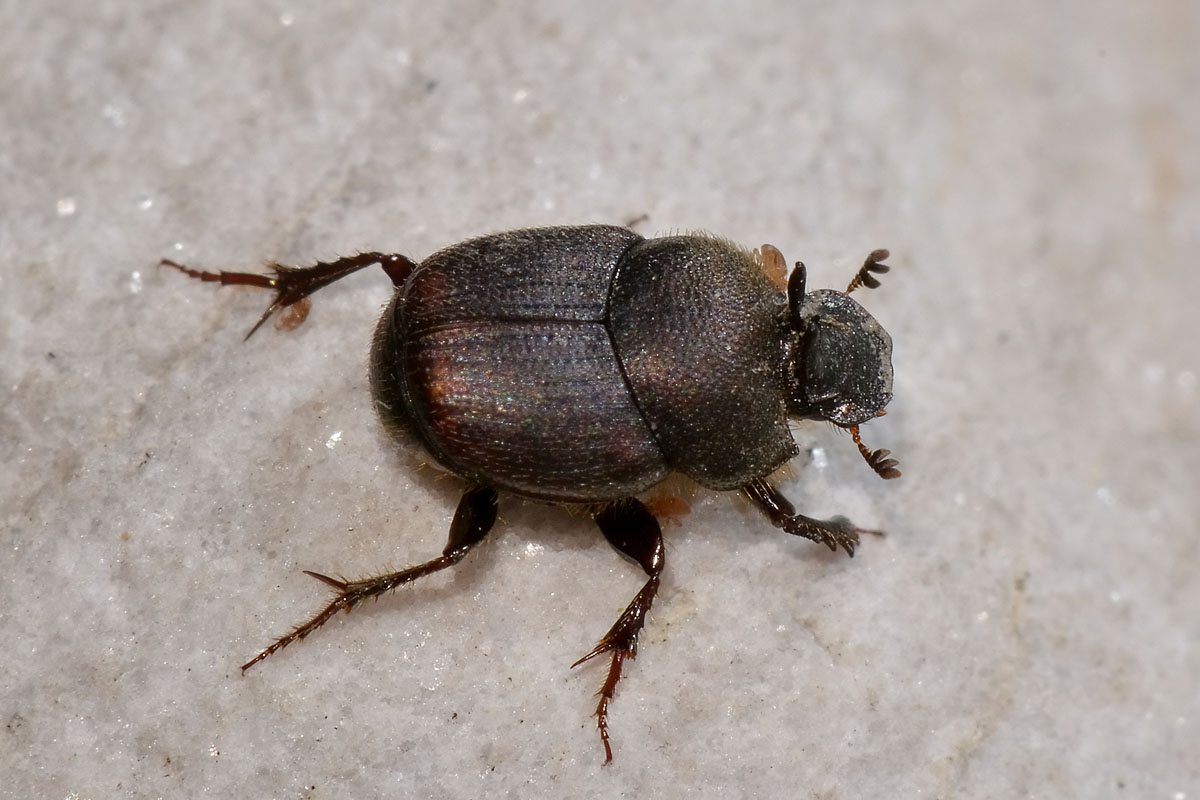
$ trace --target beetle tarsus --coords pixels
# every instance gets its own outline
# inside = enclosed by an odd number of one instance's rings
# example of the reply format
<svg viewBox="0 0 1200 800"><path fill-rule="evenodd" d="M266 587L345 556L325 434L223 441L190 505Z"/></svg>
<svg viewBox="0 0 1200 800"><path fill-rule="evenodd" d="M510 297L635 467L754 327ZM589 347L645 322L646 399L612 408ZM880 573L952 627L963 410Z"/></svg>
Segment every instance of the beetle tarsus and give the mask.
<svg viewBox="0 0 1200 800"><path fill-rule="evenodd" d="M839 546L852 558L860 539L860 534L882 535L880 531L855 527L847 518L839 516L828 520L819 520L796 513L793 504L765 479L758 479L746 485L743 489L750 498L767 516L773 525L792 535L797 535L825 545L835 552Z"/></svg>
<svg viewBox="0 0 1200 800"><path fill-rule="evenodd" d="M274 276L260 274L222 271L214 272L194 269L169 259L162 259L158 266L167 266L175 269L193 278L207 282L218 282L224 285L248 285L263 288L274 288L276 284Z"/></svg>
<svg viewBox="0 0 1200 800"><path fill-rule="evenodd" d="M331 262L320 262L310 267L293 267L272 262L268 265L274 275L222 271L214 272L194 269L168 259L161 259L160 265L174 268L193 278L223 285L243 285L276 290L276 297L246 335L247 340L276 312L303 300L322 288L350 274L373 264L380 264L396 286L402 283L416 265L404 255L367 252L337 259Z"/></svg>
<svg viewBox="0 0 1200 800"><path fill-rule="evenodd" d="M644 626L647 615L658 589L664 564L664 551L660 527L656 519L641 501L630 498L608 506L594 517L609 543L620 552L636 561L650 577L616 622L591 651L571 666L576 667L604 653L611 653L609 672L597 695L599 699L595 714L605 755L604 765L613 762L608 727L608 708L622 675L623 661L636 659L638 634Z"/></svg>
<svg viewBox="0 0 1200 800"><path fill-rule="evenodd" d="M301 640L320 627L340 611L348 612L364 600L381 595L420 578L451 566L462 560L472 548L482 540L494 525L497 511L497 496L494 490L483 487L473 487L462 496L452 524L448 542L442 556L404 570L355 581L345 581L307 570L306 574L331 586L338 593L324 608L310 619L278 639L241 667L243 673L252 666L295 641Z"/></svg>

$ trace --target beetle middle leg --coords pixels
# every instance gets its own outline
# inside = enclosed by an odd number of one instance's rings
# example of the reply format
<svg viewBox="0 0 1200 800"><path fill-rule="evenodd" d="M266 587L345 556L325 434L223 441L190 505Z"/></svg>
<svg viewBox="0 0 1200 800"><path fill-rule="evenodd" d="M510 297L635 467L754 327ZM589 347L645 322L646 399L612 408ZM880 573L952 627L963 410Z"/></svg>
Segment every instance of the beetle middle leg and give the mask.
<svg viewBox="0 0 1200 800"><path fill-rule="evenodd" d="M658 589L664 564L664 549L659 523L642 502L631 497L608 506L594 517L608 541L620 552L636 561L650 577L617 621L591 651L571 666L576 667L604 653L611 653L609 672L598 694L599 700L596 712L601 739L606 755L605 765L612 761L607 719L608 709L621 676L623 660L636 658L637 639Z"/></svg>
<svg viewBox="0 0 1200 800"><path fill-rule="evenodd" d="M879 531L857 528L844 517L836 517L830 520L820 520L797 514L791 502L766 480L758 479L746 485L743 489L754 503L764 512L773 524L788 533L806 538L816 542L825 544L834 552L840 545L852 558L859 541L859 534L871 534L880 535Z"/></svg>
<svg viewBox="0 0 1200 800"><path fill-rule="evenodd" d="M380 264L396 286L400 285L417 265L403 255L368 252L337 259L331 262L321 262L309 267L293 267L275 263L269 264L274 275L221 271L214 272L194 269L168 259L162 259L159 266L169 266L199 280L227 285L244 285L275 290L276 298L246 335L246 340L257 331L262 324L276 312L303 300L320 289L352 273L374 264Z"/></svg>
<svg viewBox="0 0 1200 800"><path fill-rule="evenodd" d="M497 516L497 493L488 487L475 486L465 492L458 505L451 527L448 542L440 557L404 570L355 581L346 581L309 571L305 573L333 587L338 594L322 611L277 640L240 668L244 672L250 667L293 642L303 639L330 619L339 611L349 611L366 599L378 596L417 579L454 565L461 561L473 547L483 540L494 524Z"/></svg>

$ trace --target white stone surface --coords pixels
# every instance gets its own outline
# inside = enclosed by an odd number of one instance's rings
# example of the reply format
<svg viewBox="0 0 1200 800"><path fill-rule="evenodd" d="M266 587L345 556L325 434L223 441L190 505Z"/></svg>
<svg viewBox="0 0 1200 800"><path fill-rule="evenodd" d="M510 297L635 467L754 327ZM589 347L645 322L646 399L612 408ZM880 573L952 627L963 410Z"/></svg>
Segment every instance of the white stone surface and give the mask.
<svg viewBox="0 0 1200 800"><path fill-rule="evenodd" d="M1200 203L1200 7L1193 2L729 3L64 2L9 7L0 30L0 507L5 558L0 575L0 796L19 798L208 797L427 797L1200 798L1200 367L1196 336ZM787 489L801 510L888 529L851 560L778 533L742 502L699 494L690 515L669 526L665 587L612 712L616 762L605 769L591 713L602 666L567 669L607 628L640 584L639 573L610 550L586 519L510 500L492 542L458 568L337 621L241 677L237 666L327 598L301 568L356 576L425 559L441 551L457 488L383 440L371 415L365 372L368 339L389 282L369 272L321 292L305 325L240 341L267 299L252 290L216 289L154 267L161 256L228 270L376 248L420 257L468 235L526 225L627 220L645 212L647 233L703 227L753 247L766 240L809 265L812 286L841 286L871 247L891 247L895 269L865 301L896 338L897 400L864 436L902 458L902 481L875 480L843 435L819 425L797 429L803 446L823 449L815 467L799 459Z"/></svg>

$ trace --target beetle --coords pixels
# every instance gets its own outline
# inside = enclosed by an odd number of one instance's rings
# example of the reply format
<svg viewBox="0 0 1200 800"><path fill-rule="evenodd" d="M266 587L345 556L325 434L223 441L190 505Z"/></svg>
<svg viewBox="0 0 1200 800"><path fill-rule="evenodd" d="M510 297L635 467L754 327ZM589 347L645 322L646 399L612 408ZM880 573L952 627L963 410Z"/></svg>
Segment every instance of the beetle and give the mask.
<svg viewBox="0 0 1200 800"><path fill-rule="evenodd" d="M632 659L665 565L660 523L640 496L676 472L712 490L740 490L781 530L853 554L863 532L842 516L823 521L799 514L770 478L799 452L788 427L792 420L823 420L848 430L869 467L886 480L901 474L888 450L868 450L857 427L882 413L892 397L891 336L850 294L858 287L877 288L888 250L869 254L845 291L806 290L806 268L798 261L789 276L781 252L769 244L751 252L709 233L646 238L624 226L588 225L524 229L482 236L447 247L418 263L402 255L367 252L301 268L272 263L272 274L200 271L165 258L161 263L199 280L271 289L274 300L246 335L247 340L270 316L355 271L378 263L394 284L392 299L376 326L370 357L370 386L382 426L399 441L416 440L437 464L466 482L441 556L405 570L348 581L306 571L332 588L335 597L320 612L269 645L242 667L242 672L295 641L303 639L339 612L459 562L493 529L499 493L585 509L614 548L640 565L648 579L615 624L575 666L607 654L610 667L598 695L596 714L606 764L612 761L607 714L626 659Z"/></svg>

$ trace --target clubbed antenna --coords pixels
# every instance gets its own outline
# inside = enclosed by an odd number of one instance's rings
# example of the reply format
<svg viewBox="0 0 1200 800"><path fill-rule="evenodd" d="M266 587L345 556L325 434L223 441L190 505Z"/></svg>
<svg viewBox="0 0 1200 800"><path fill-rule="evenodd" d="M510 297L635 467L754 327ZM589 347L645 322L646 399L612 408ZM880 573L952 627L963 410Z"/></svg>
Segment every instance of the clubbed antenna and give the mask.
<svg viewBox="0 0 1200 800"><path fill-rule="evenodd" d="M872 273L882 274L890 271L890 266L881 262L889 257L890 253L887 249L877 249L870 253L848 286L845 293L848 294L860 286L864 286L871 289L880 287L880 282Z"/></svg>
<svg viewBox="0 0 1200 800"><path fill-rule="evenodd" d="M851 433L854 442L869 466L883 479L893 479L901 477L901 472L897 468L899 461L890 457L891 453L886 449L869 450L861 440L858 426L852 426L848 429Z"/></svg>

